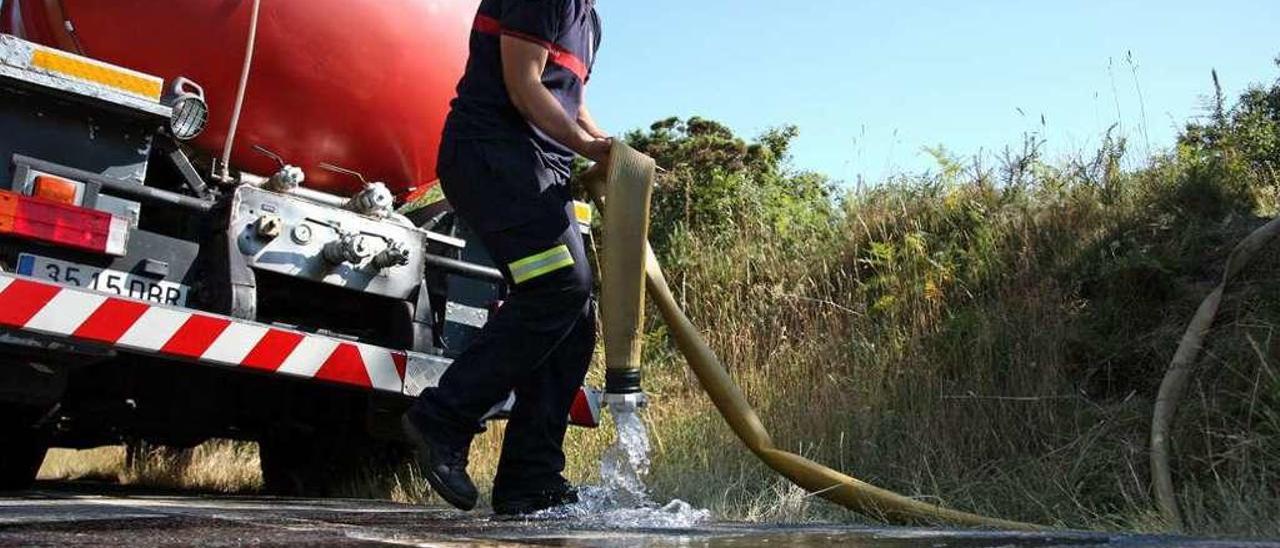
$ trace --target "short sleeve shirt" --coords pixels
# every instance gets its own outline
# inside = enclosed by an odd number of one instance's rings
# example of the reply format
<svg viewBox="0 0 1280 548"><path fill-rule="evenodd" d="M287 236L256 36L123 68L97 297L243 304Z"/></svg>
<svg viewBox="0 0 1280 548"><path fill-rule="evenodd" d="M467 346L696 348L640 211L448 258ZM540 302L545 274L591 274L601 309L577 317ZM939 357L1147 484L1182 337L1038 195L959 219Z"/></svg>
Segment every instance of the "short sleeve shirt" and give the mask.
<svg viewBox="0 0 1280 548"><path fill-rule="evenodd" d="M572 151L549 137L526 121L511 101L503 79L500 48L501 36L510 36L542 45L549 51L549 59L541 80L571 118L576 119L582 104L585 85L589 78L601 37L600 21L594 7L595 0L483 0L480 5L470 38L470 57L445 127L445 140L527 140L533 144L548 167L567 178L574 155Z"/></svg>

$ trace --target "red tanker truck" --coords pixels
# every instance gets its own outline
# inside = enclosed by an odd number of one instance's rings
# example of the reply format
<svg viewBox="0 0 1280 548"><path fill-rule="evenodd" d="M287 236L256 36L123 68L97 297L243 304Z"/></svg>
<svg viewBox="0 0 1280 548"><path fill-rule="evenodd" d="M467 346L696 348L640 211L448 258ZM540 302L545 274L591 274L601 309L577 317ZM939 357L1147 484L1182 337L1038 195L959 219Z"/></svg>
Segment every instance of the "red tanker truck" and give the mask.
<svg viewBox="0 0 1280 548"><path fill-rule="evenodd" d="M80 448L125 443L187 448L213 437L258 441L265 485L274 494L321 495L369 468L394 463L405 450L397 425L399 415L422 389L433 385L501 301L506 286L481 246L449 212L435 181L434 164L443 121L463 66L477 0L112 0L0 0L0 490L29 486L49 446ZM584 389L574 409L574 424L596 424L598 396ZM581 208L584 231L589 230L589 210Z"/></svg>

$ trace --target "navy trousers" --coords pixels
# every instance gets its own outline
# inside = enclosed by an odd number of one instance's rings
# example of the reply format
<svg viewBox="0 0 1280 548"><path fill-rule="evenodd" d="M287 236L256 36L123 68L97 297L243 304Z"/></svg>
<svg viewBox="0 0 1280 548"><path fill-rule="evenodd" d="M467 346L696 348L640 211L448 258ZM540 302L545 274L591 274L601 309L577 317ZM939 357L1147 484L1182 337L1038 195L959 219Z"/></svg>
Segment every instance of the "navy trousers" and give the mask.
<svg viewBox="0 0 1280 548"><path fill-rule="evenodd" d="M516 403L508 423L494 488L494 498L499 500L563 488L565 459L563 445L570 407L586 374L596 342L592 274L566 182L545 167L531 144L503 141L445 141L438 169L442 187L457 215L475 230L511 287L507 299L443 376L438 387L424 391L411 410L440 428L430 434L454 447L465 447L481 429L480 417L515 391Z"/></svg>

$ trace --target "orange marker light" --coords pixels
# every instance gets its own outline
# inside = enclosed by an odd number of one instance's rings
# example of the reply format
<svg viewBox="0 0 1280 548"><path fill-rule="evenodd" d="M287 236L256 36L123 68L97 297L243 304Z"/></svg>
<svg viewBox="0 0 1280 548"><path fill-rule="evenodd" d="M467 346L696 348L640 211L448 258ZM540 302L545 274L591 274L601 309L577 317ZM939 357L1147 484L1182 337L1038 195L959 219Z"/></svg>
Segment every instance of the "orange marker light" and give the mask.
<svg viewBox="0 0 1280 548"><path fill-rule="evenodd" d="M13 231L14 229L17 216L18 200L16 195L8 193L0 193L0 233L8 233Z"/></svg>
<svg viewBox="0 0 1280 548"><path fill-rule="evenodd" d="M34 181L33 196L68 205L77 205L77 195L80 188L80 184L72 181L48 175L38 175Z"/></svg>

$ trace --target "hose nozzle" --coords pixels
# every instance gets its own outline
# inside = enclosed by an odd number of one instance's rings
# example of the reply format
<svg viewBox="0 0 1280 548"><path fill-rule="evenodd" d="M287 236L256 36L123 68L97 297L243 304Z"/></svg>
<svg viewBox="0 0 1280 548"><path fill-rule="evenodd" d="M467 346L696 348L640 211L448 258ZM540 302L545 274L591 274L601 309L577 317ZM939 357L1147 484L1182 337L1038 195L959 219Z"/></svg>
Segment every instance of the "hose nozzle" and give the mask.
<svg viewBox="0 0 1280 548"><path fill-rule="evenodd" d="M606 369L606 388L602 400L606 407L614 414L622 412L633 412L647 406L647 397L644 393L641 384L642 374L639 368L629 369Z"/></svg>

